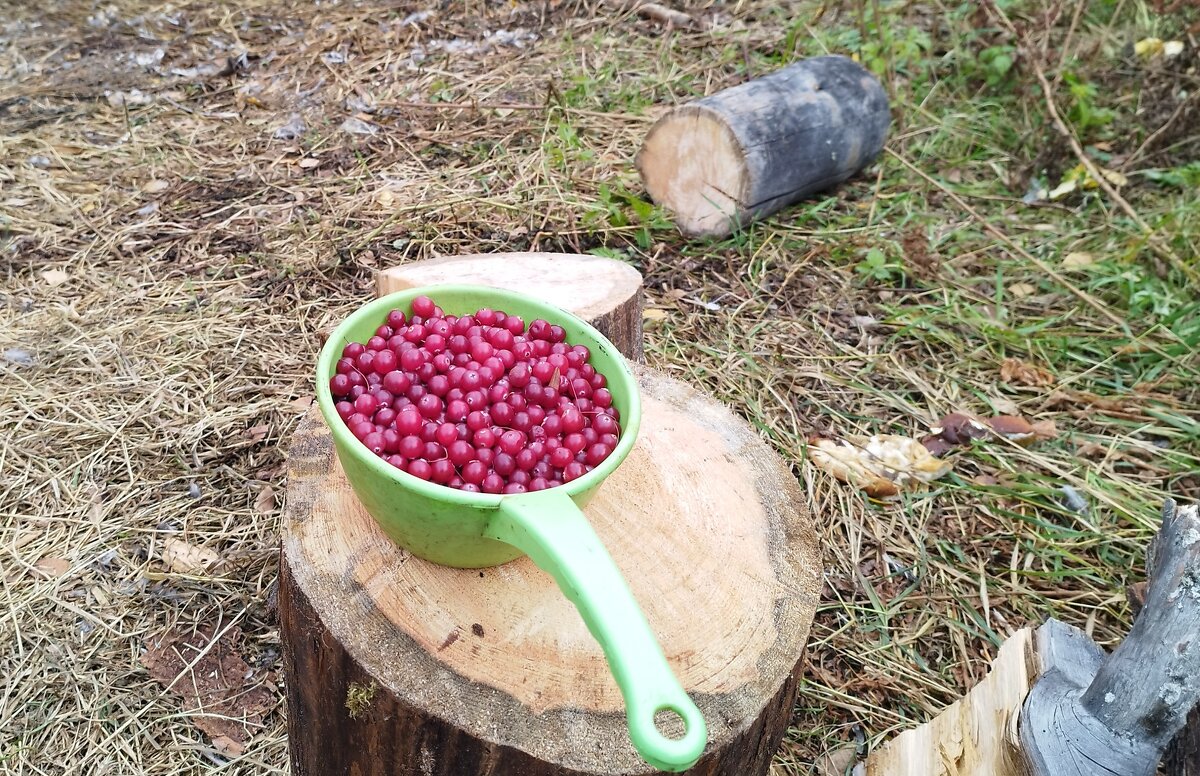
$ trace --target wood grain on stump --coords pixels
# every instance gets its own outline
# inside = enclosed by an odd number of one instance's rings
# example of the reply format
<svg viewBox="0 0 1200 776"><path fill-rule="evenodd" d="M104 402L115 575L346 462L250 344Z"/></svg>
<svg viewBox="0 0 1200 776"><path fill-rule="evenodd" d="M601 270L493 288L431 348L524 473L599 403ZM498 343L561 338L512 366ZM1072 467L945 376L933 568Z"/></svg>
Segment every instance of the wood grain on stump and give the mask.
<svg viewBox="0 0 1200 776"><path fill-rule="evenodd" d="M288 700L290 755L295 776L579 776L654 773L629 742L622 697L598 644L553 580L526 558L483 570L454 569L415 558L389 540L356 500L337 462L328 428L314 407L290 445L279 604ZM676 675L704 714L710 738L704 755L689 774L763 776L791 720L803 652L817 599L819 564L815 534L798 485L786 465L745 422L714 400L657 372L637 367L644 409L637 445L584 510L631 588ZM380 293L447 280L513 288L538 295L591 321L620 321L607 334L628 358L641 353L641 275L613 260L582 256L502 254L413 263L380 274ZM569 283L555 271L575 272L584 265L591 271ZM521 284L509 280L514 266L528 273Z"/></svg>
<svg viewBox="0 0 1200 776"><path fill-rule="evenodd" d="M812 58L679 107L666 114L650 129L636 162L650 197L674 213L679 229L688 236L724 236L734 228L774 212L810 194L827 189L851 177L874 158L883 147L890 119L887 95L874 75L853 60L838 55Z"/></svg>

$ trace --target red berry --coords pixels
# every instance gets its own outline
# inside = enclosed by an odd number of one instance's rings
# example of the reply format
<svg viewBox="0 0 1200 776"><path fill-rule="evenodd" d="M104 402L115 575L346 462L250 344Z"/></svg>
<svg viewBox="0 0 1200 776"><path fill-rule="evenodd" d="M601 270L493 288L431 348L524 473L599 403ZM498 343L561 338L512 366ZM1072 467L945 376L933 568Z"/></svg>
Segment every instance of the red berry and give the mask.
<svg viewBox="0 0 1200 776"><path fill-rule="evenodd" d="M345 358L355 359L366 350L365 346L360 343L352 342L344 346L341 355Z"/></svg>
<svg viewBox="0 0 1200 776"><path fill-rule="evenodd" d="M564 468L563 475L564 482L570 482L580 477L586 473L584 464L577 462L573 462Z"/></svg>
<svg viewBox="0 0 1200 776"><path fill-rule="evenodd" d="M407 322L405 314L400 309L393 309L388 314L386 320L388 325L395 329L405 326Z"/></svg>
<svg viewBox="0 0 1200 776"><path fill-rule="evenodd" d="M433 300L428 296L422 295L415 298L412 303L412 308L413 314L426 318L432 316L436 306Z"/></svg>
<svg viewBox="0 0 1200 776"><path fill-rule="evenodd" d="M502 434L498 443L501 450L511 456L518 454L524 446L525 442L525 435L513 429Z"/></svg>
<svg viewBox="0 0 1200 776"><path fill-rule="evenodd" d="M347 374L336 374L330 381L330 392L336 397L344 396L348 395L353 384Z"/></svg>
<svg viewBox="0 0 1200 776"><path fill-rule="evenodd" d="M355 411L352 403L345 401L340 401L335 404L335 409L340 417L345 420Z"/></svg>
<svg viewBox="0 0 1200 776"><path fill-rule="evenodd" d="M574 459L574 454L567 447L563 446L557 448L550 453L550 463L556 468L563 468L570 464Z"/></svg>
<svg viewBox="0 0 1200 776"><path fill-rule="evenodd" d="M585 461L588 465L595 466L599 465L602 461L606 459L611 452L611 449L602 443L599 442L587 448L586 453Z"/></svg>
<svg viewBox="0 0 1200 776"><path fill-rule="evenodd" d="M426 394L417 401L417 406L419 411L422 416L428 419L433 419L438 417L442 414L443 406L442 400L438 397L431 394Z"/></svg>
<svg viewBox="0 0 1200 776"><path fill-rule="evenodd" d="M424 444L420 437L413 435L409 435L404 437L400 440L397 452L406 458L416 458L423 452Z"/></svg>
<svg viewBox="0 0 1200 776"><path fill-rule="evenodd" d="M464 481L469 484L478 485L482 483L487 475L487 466L479 461L473 460L462 467L461 474Z"/></svg>
<svg viewBox="0 0 1200 776"><path fill-rule="evenodd" d="M420 459L409 461L407 470L409 474L423 480L429 480L432 474L432 468L429 463Z"/></svg>
<svg viewBox="0 0 1200 776"><path fill-rule="evenodd" d="M493 447L496 443L496 436L488 426L475 431L472 440L474 444L477 448L484 447L488 448Z"/></svg>
<svg viewBox="0 0 1200 776"><path fill-rule="evenodd" d="M463 440L456 440L447 445L447 456L450 462L455 466L461 467L472 461L475 457L475 448L469 443Z"/></svg>
<svg viewBox="0 0 1200 776"><path fill-rule="evenodd" d="M378 402L375 396L368 393L360 396L355 400L354 404L355 410L367 416L371 416L378 408Z"/></svg>
<svg viewBox="0 0 1200 776"><path fill-rule="evenodd" d="M447 420L457 423L463 421L468 417L469 409L465 401L458 399L452 399L447 402L445 412Z"/></svg>
<svg viewBox="0 0 1200 776"><path fill-rule="evenodd" d="M572 454L580 452L585 447L585 441L583 436L578 433L571 433L564 437L562 443L564 448L567 448Z"/></svg>
<svg viewBox="0 0 1200 776"><path fill-rule="evenodd" d="M494 494L502 493L505 487L505 481L499 474L493 473L486 476L481 487L484 492Z"/></svg>

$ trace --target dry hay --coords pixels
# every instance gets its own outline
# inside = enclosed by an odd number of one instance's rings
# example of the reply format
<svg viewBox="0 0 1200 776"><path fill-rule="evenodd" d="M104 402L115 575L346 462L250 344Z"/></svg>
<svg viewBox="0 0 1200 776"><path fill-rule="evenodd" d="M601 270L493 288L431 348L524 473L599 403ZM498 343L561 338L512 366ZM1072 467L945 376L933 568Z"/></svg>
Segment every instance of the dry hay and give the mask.
<svg viewBox="0 0 1200 776"><path fill-rule="evenodd" d="M859 226L813 232L785 221L759 233L760 243L688 249L675 238L633 248L639 226L610 217L604 191L633 186L632 154L659 108L631 109L623 88L659 104L738 81L740 68L696 31L669 41L652 23L574 3L472 3L459 8L253 2L238 7L44 3L19 10L0 29L0 568L1 769L6 772L160 774L286 772L284 713L270 675L280 667L271 601L287 440L309 399L318 332L370 293L372 270L431 255L499 249L586 250L601 245L630 246L649 287L648 357L654 365L704 387L737 407L792 461L823 521L827 582L797 720L777 766L797 774L829 745L907 725L943 706L979 677L1003 634L1053 611L1108 641L1119 635L1124 611L1118 582L1136 566L1165 475L1102 453L1120 449L1136 463L1145 443L1084 408L1073 432L1102 451L1088 471L1068 448L1008 450L986 471L967 461L956 486L885 509L802 464L810 432L924 431L935 418L965 405L1014 404L990 372L974 370L894 333L877 319L879 298L828 255L829 247L867 239ZM269 687L276 705L250 721L247 751L233 754L189 724L198 694L169 693L143 667L144 651L165 633L202 631L215 625L239 629L251 690ZM1075 485L1110 510L1103 524L1013 494L1005 477L1027 471ZM745 3L737 15L695 7L694 17L743 28L747 50L782 37L768 4ZM849 184L836 207L858 220L875 213L871 180ZM1019 410L1033 417L1058 412L1050 389L1017 394ZM1159 388L1194 418L1194 393L1169 383ZM563 74L582 72L608 83L602 96ZM1078 575L1041 575L1046 566L1080 568ZM1147 418L1136 401L1122 411Z"/></svg>

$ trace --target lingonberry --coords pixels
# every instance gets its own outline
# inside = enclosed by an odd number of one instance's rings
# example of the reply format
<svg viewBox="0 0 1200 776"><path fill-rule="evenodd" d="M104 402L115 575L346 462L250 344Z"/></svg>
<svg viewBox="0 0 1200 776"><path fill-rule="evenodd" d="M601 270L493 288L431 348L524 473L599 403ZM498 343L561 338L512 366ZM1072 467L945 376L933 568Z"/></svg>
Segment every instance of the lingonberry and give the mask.
<svg viewBox="0 0 1200 776"><path fill-rule="evenodd" d="M564 328L539 318L527 326L520 317L487 307L465 316L447 316L428 295L413 300L411 311L391 310L366 343L353 342L345 344L329 382L337 413L355 437L380 458L415 477L472 493L511 494L543 490L579 479L611 456L619 441L620 418L605 376L594 368L588 346L568 343Z"/></svg>

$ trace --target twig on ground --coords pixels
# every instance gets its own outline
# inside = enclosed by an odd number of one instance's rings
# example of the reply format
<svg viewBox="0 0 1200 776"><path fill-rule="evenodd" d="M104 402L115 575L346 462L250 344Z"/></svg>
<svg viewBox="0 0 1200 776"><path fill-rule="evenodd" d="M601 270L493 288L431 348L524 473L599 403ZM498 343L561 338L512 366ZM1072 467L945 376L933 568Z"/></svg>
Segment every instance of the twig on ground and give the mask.
<svg viewBox="0 0 1200 776"><path fill-rule="evenodd" d="M1086 292L1070 283L1067 279L1047 264L1031 254L990 223L986 219L954 192L918 168L898 153L888 148L888 152L905 166L949 196L981 225L984 229L1022 257L1033 264L1084 302L1122 329L1128 328L1126 322L1110 310L1101 302Z"/></svg>
<svg viewBox="0 0 1200 776"><path fill-rule="evenodd" d="M1192 281L1200 284L1200 273L1181 260L1169 247L1162 245L1153 229L1142 218L1107 179L1092 159L1087 154L1072 130L1061 117L1054 98L1054 91L1038 58L1033 55L1026 39L1018 32L1005 12L995 3L990 0L984 5L995 13L1005 27L1018 41L1042 89L1048 112L1057 130L1068 142L1077 158L1097 184L1108 196L1145 234L1150 247L1157 255L1166 260Z"/></svg>

